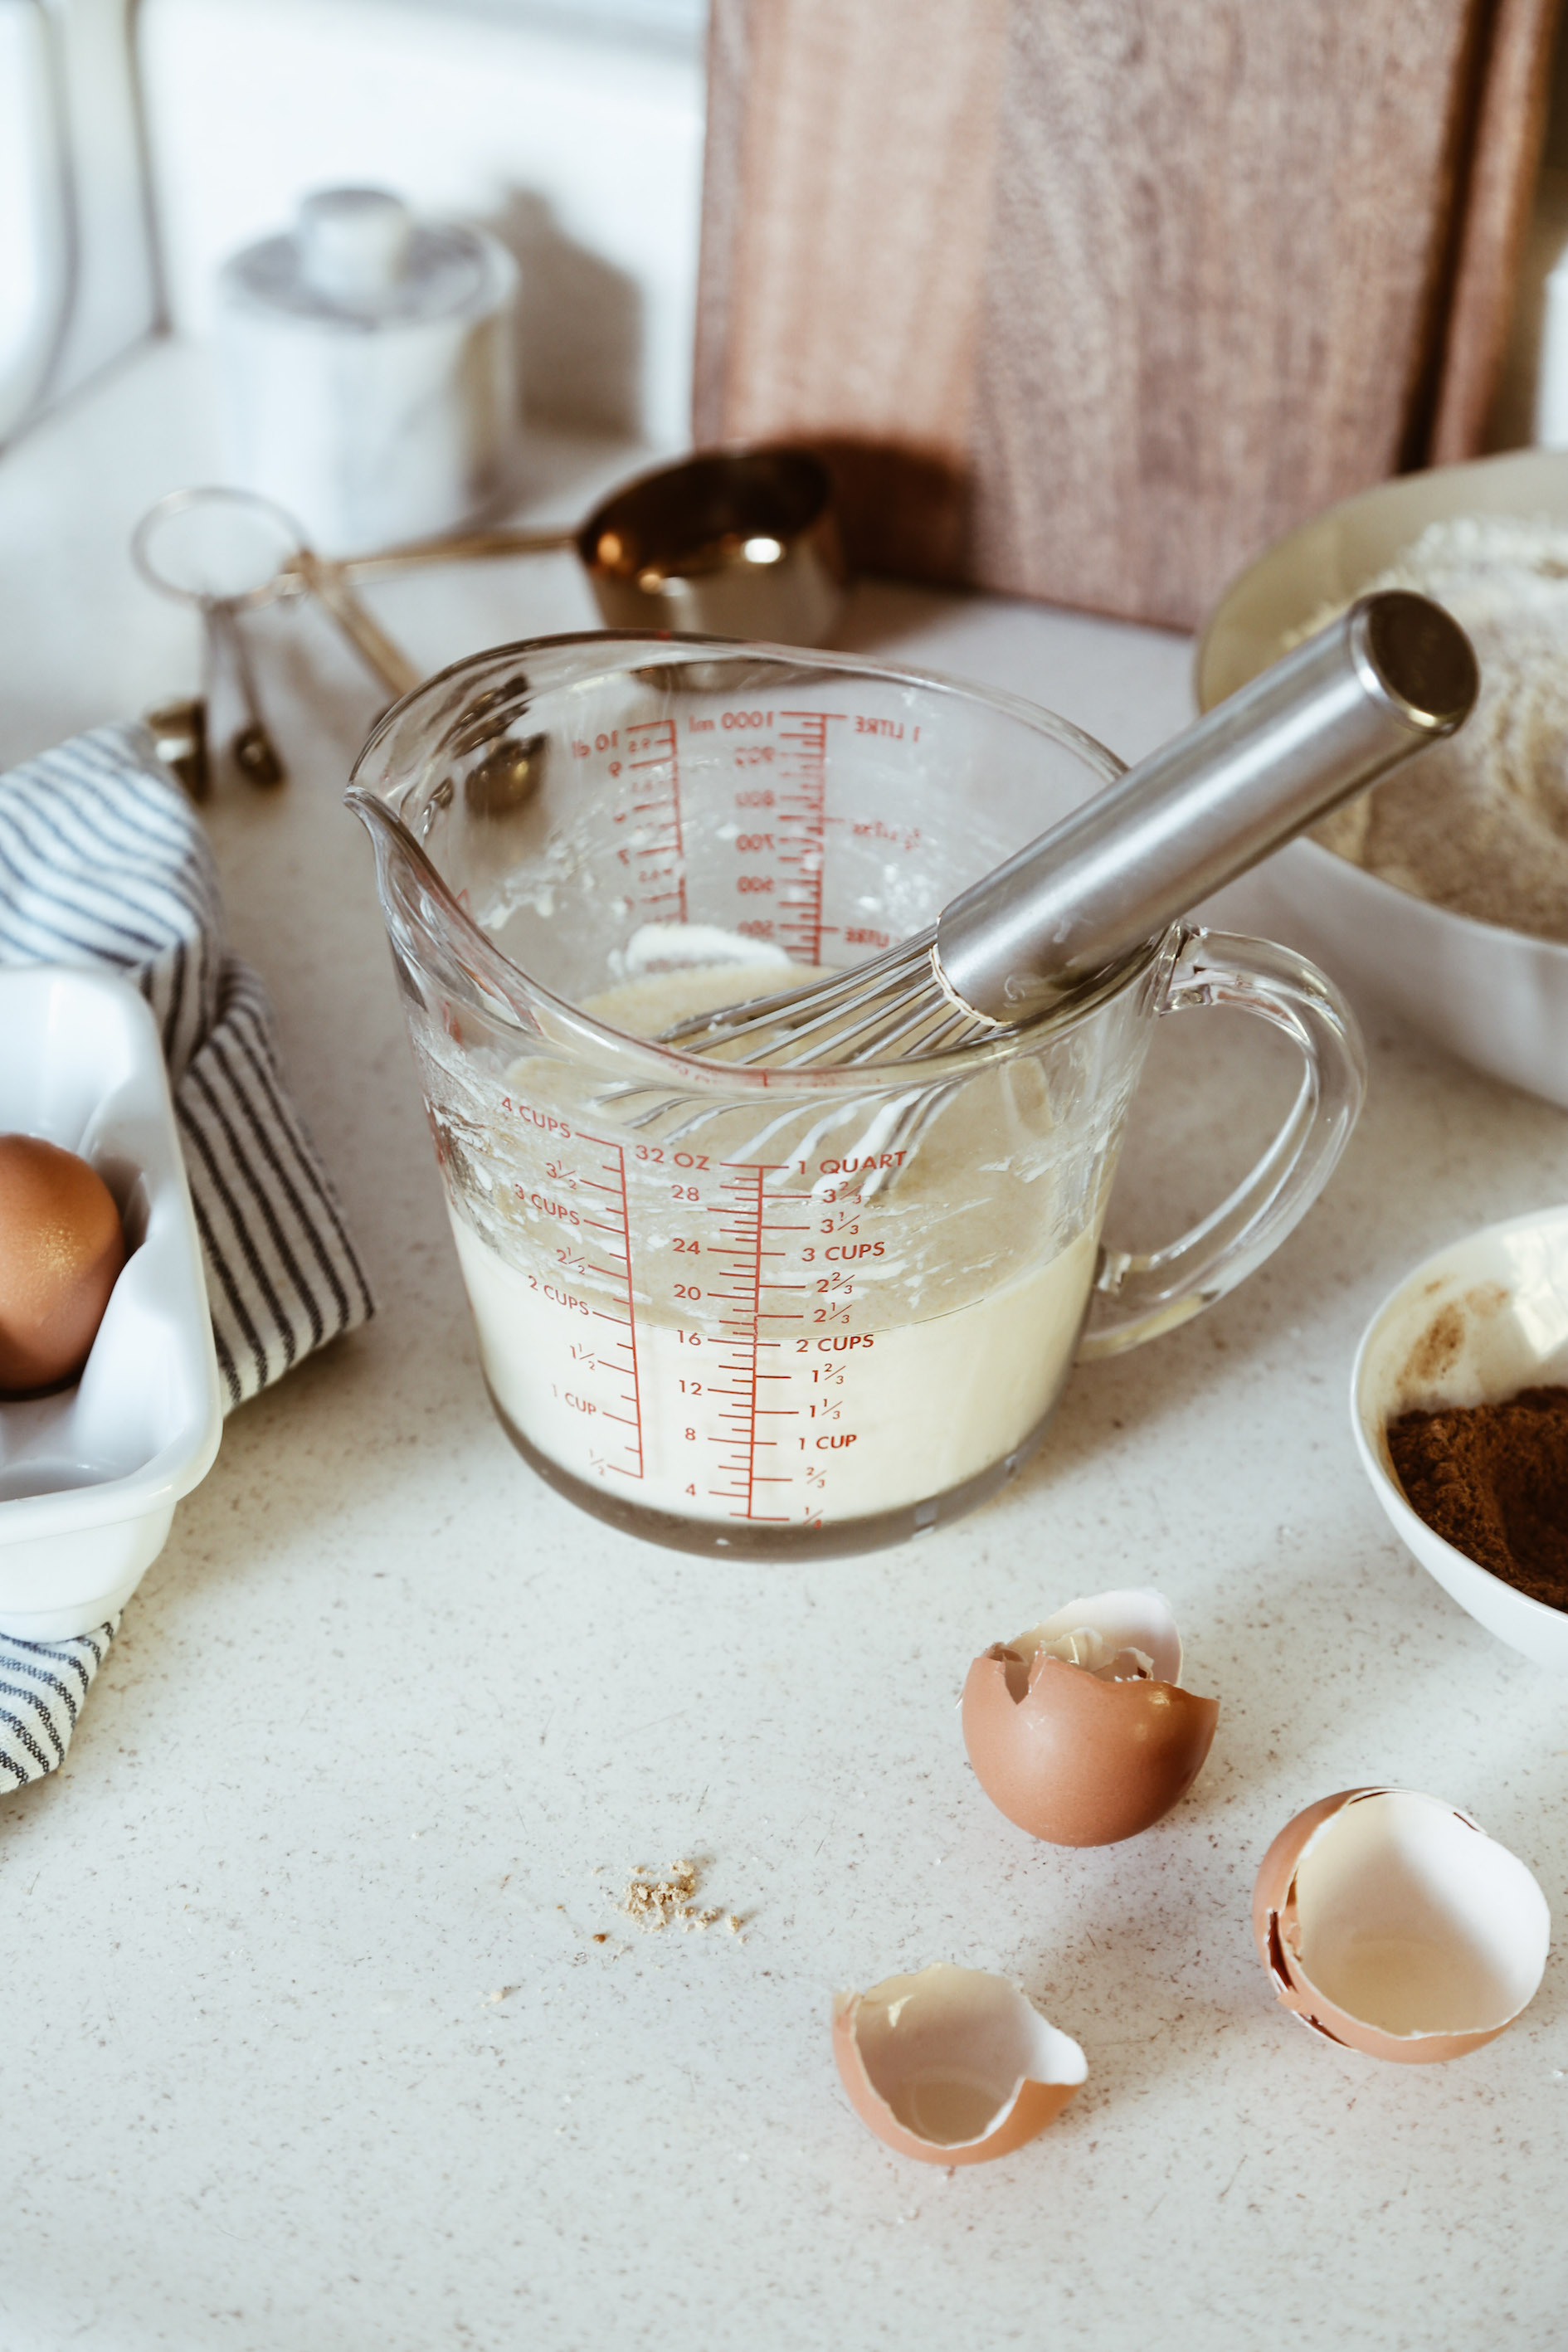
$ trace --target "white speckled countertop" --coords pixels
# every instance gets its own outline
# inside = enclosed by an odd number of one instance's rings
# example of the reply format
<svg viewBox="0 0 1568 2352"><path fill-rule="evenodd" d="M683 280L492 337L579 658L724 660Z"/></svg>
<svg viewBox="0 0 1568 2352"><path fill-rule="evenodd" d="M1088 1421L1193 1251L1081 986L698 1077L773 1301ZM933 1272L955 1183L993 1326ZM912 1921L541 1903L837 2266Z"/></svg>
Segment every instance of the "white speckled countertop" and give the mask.
<svg viewBox="0 0 1568 2352"><path fill-rule="evenodd" d="M258 657L294 782L272 799L227 784L210 810L236 941L270 982L295 1087L348 1202L382 1299L376 1324L241 1412L131 1610L62 1772L0 1803L0 2012L9 2156L0 2201L0 2344L6 2352L437 2352L437 2347L1027 2346L1088 2352L1561 2346L1568 2274L1560 2208L1568 2113L1568 1723L1563 1690L1480 1632L1398 1549L1355 1465L1345 1395L1355 1338L1385 1288L1446 1236L1563 1195L1565 1121L1373 1021L1370 1108L1324 1202L1263 1273L1199 1322L1121 1361L1079 1372L1036 1463L978 1516L906 1549L801 1569L744 1567L655 1551L574 1513L515 1457L485 1404L361 836L339 793L373 700L331 641L289 618L266 625ZM1373 1778L1428 1789L1470 1810L1535 1869L1558 1916L1560 1947L1532 2008L1503 2041L1451 2068L1385 2068L1314 2039L1276 2008L1247 1925L1252 1876L1270 1835L1311 1798ZM0 463L0 754L7 761L195 681L192 633L133 582L123 542L142 505L207 465L200 369L168 347L128 367ZM1192 1797L1152 1833L1100 1853L1038 1848L991 1810L965 1764L953 1706L970 1657L1079 1592L1150 1580L1169 1594L1187 1638L1189 1683L1223 1702L1215 1752ZM1089 2083L1048 2134L1007 2161L948 2176L886 2155L848 2114L828 2052L830 1993L941 1957L1013 1973L1088 2053ZM1131 755L1183 721L1189 652L1177 639L1035 608L868 587L850 641L1031 693ZM1163 1032L1114 1222L1123 1234L1164 1235L1218 1193L1280 1113L1287 1064L1233 1017ZM484 642L593 624L587 592L565 559L387 586L377 608L428 666ZM743 1935L639 1937L612 1904L630 1865L701 1859L705 1898L743 1915ZM540 510L575 512L625 456L555 443L540 458Z"/></svg>

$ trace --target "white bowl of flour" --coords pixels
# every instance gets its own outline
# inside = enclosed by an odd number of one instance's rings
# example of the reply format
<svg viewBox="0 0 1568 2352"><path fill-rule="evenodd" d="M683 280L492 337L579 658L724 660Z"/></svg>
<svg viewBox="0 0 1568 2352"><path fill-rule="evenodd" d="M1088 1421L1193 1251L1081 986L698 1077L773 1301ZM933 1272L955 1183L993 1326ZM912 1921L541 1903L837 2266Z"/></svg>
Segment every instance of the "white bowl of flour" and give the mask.
<svg viewBox="0 0 1568 2352"><path fill-rule="evenodd" d="M1531 450L1403 478L1346 501L1281 540L1234 583L1212 614L1197 650L1196 684L1201 708L1208 709L1345 603L1376 584L1415 586L1446 604L1470 632L1482 667L1482 696L1461 735L1336 814L1315 839L1294 842L1252 877L1249 917L1313 954L1352 991L1387 1006L1485 1072L1568 1108L1568 454Z"/></svg>

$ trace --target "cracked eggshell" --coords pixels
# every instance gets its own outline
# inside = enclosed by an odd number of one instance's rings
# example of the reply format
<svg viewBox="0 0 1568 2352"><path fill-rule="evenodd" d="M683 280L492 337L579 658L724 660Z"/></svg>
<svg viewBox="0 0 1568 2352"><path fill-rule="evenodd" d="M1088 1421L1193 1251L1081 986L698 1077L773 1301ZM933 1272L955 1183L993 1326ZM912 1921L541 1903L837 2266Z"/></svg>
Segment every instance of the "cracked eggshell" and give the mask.
<svg viewBox="0 0 1568 2352"><path fill-rule="evenodd" d="M986 1794L1010 1820L1040 1840L1068 1846L1107 1845L1136 1835L1161 1819L1189 1790L1206 1758L1217 1726L1218 1703L1181 1689L1182 1645L1171 1612L1159 1593L1141 1589L1076 1601L1012 1643L997 1644L972 1663L962 1696L962 1722L969 1759ZM1099 1634L1108 1653L1140 1650L1152 1669L1137 1679L1111 1680L1048 1654L1045 1645L1088 1628Z"/></svg>
<svg viewBox="0 0 1568 2352"><path fill-rule="evenodd" d="M1038 2134L1066 2105L1088 2074L1085 2055L1075 2041L1048 2023L1022 1990L992 1973L939 1962L918 1973L892 1976L864 1993L840 1993L834 2003L833 2042L836 2062L852 2106L873 2134L899 2154L943 2166L973 2164L1011 2153Z"/></svg>
<svg viewBox="0 0 1568 2352"><path fill-rule="evenodd" d="M1358 2052L1399 2063L1436 2063L1465 2055L1501 2033L1529 2004L1542 1980L1550 1938L1550 1916L1544 1896L1528 1867L1458 1809L1418 1792L1377 1786L1342 1790L1303 1810L1274 1840L1260 1868L1253 1899L1254 1938L1280 2002L1311 2029Z"/></svg>

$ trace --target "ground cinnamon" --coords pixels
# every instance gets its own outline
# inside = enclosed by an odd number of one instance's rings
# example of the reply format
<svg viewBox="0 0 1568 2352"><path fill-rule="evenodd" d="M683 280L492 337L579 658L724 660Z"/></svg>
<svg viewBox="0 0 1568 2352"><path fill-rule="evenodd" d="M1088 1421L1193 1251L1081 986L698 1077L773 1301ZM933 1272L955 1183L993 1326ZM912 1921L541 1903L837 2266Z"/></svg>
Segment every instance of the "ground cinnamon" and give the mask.
<svg viewBox="0 0 1568 2352"><path fill-rule="evenodd" d="M1469 1559L1538 1601L1568 1611L1568 1387L1528 1388L1506 1402L1407 1412L1387 1428L1390 1456L1409 1503L1428 1526Z"/></svg>

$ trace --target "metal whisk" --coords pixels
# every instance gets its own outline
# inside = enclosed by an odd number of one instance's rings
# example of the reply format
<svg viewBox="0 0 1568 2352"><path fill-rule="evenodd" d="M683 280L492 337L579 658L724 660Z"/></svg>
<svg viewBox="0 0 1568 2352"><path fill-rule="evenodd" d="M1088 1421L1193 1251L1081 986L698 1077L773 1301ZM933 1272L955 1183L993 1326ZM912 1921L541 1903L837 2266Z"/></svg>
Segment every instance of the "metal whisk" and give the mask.
<svg viewBox="0 0 1568 2352"><path fill-rule="evenodd" d="M1466 633L1442 607L1411 592L1372 594L949 904L933 925L891 950L831 977L685 1020L662 1033L659 1042L752 1066L851 1065L925 1060L1024 1024L1113 973L1194 904L1244 872L1342 801L1464 723L1479 690L1479 667Z"/></svg>

